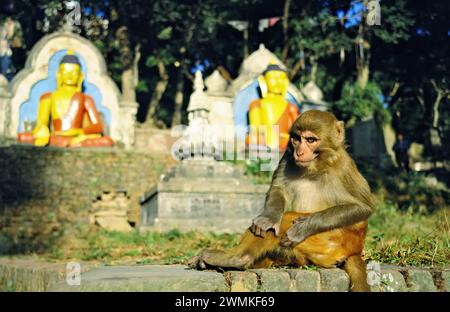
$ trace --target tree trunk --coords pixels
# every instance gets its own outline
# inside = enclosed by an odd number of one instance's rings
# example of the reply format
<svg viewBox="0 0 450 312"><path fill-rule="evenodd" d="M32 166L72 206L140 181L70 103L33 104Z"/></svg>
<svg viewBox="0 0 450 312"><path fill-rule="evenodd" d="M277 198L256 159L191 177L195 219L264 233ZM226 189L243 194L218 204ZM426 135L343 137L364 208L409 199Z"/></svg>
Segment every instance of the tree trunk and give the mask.
<svg viewBox="0 0 450 312"><path fill-rule="evenodd" d="M120 56L123 70L121 76L122 97L123 101L136 102L136 94L135 90L139 80L138 65L141 56L140 49L140 44L135 45L134 54L130 47L131 43L130 41L128 29L126 26L121 26L116 32L116 37L118 41L121 46L120 51Z"/></svg>
<svg viewBox="0 0 450 312"><path fill-rule="evenodd" d="M184 81L183 70L181 67L179 70L178 76L178 80L176 88L175 102L174 109L174 113L173 113L171 126L173 127L177 125L181 124L181 112L183 104L183 97Z"/></svg>
<svg viewBox="0 0 450 312"><path fill-rule="evenodd" d="M148 109L144 125L150 127L154 126L155 116L157 110L159 106L160 101L167 88L169 77L166 71L165 66L163 62L159 60L157 64L158 69L160 78L156 85L148 106Z"/></svg>
<svg viewBox="0 0 450 312"><path fill-rule="evenodd" d="M285 0L283 12L282 22L283 30L283 34L284 46L282 52L281 61L285 64L288 56L289 48L289 39L288 34L289 26L288 22L289 16L289 11L291 0Z"/></svg>
<svg viewBox="0 0 450 312"><path fill-rule="evenodd" d="M357 83L360 88L365 89L367 85L369 79L369 75L370 55L370 43L366 39L366 30L365 26L367 14L365 10L361 10L361 20L358 31L358 37L355 42L356 44L356 55L357 77ZM368 0L364 0L364 7L367 7Z"/></svg>
<svg viewBox="0 0 450 312"><path fill-rule="evenodd" d="M315 57L310 57L311 68L310 79L311 81L316 82L317 75L317 71L318 67L317 58Z"/></svg>
<svg viewBox="0 0 450 312"><path fill-rule="evenodd" d="M369 66L368 62L361 61L363 62L357 66L357 83L360 88L365 89L367 85L369 77Z"/></svg>
<svg viewBox="0 0 450 312"><path fill-rule="evenodd" d="M433 86L433 88L437 95L435 100L433 104L433 114L432 127L430 130L430 140L433 146L440 146L442 145L443 137L441 129L439 129L439 107L441 103L443 98L447 96L449 94L449 90L446 90L439 87L436 83L434 79L433 80L432 78L431 83Z"/></svg>
<svg viewBox="0 0 450 312"><path fill-rule="evenodd" d="M289 78L292 82L293 79L298 73L301 69L305 69L305 62L303 57L301 57L295 64L292 69L289 73ZM302 53L300 54L304 55L303 50L301 50Z"/></svg>
<svg viewBox="0 0 450 312"><path fill-rule="evenodd" d="M433 128L438 128L439 112L439 107L441 102L445 95L446 96L448 92L449 91L446 92L437 86L437 85L434 79L432 79L431 82L435 91L437 94L435 101L433 105L433 120L432 124Z"/></svg>

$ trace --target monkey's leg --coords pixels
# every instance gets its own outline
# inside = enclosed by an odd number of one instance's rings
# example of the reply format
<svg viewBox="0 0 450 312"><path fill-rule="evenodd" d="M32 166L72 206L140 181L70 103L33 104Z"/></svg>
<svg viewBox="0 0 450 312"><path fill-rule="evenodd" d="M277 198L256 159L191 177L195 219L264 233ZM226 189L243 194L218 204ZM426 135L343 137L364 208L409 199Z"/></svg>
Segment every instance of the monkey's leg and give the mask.
<svg viewBox="0 0 450 312"><path fill-rule="evenodd" d="M255 261L253 265L252 264L252 268L257 269L262 268L266 268L270 267L273 263L274 261L268 257L264 257L259 260Z"/></svg>
<svg viewBox="0 0 450 312"><path fill-rule="evenodd" d="M283 215L280 227L280 234L277 238L273 231L267 231L264 237L256 236L249 229L244 233L239 244L235 247L228 251L212 250L205 250L201 252L199 256L195 257L188 262L189 266L198 269L205 269L209 267L242 269L255 268L264 268L268 267L275 262L279 265L287 265L293 262L291 258L295 257L294 262L298 265L302 265L308 262L303 254L295 253L288 254L281 252L279 246L280 238L287 230L292 225L294 220L303 215L308 215L295 212L288 212Z"/></svg>
<svg viewBox="0 0 450 312"><path fill-rule="evenodd" d="M282 248L286 253L289 249L290 255L285 256L285 259L281 259L281 263L280 261L274 261L279 265L287 265L300 266L308 264L309 262L301 251L295 249L286 248ZM308 213L302 213L291 211L283 214L283 216L280 227L280 238L285 235L288 229L293 225L295 220L301 217L305 217L309 215Z"/></svg>
<svg viewBox="0 0 450 312"><path fill-rule="evenodd" d="M268 266L272 263L269 261L265 261L265 255L276 249L279 243L279 238L277 238L271 230L267 232L264 238L255 235L248 229L243 235L239 244L239 245L227 251L213 250L205 250L200 253L200 255L194 258L189 262L189 266L198 269L204 269L208 267L225 268L242 269L253 268L257 263L257 267Z"/></svg>
<svg viewBox="0 0 450 312"><path fill-rule="evenodd" d="M347 258L344 264L344 269L349 276L352 283L351 290L353 292L370 292L370 287L367 282L366 264L360 255L354 255Z"/></svg>
<svg viewBox="0 0 450 312"><path fill-rule="evenodd" d="M366 280L366 267L364 262L361 257L367 223L361 222L349 227L328 231L313 235L293 248L296 253L303 254L309 261L318 266L328 268L337 267L344 263L344 269L348 274L352 284L351 291L371 291Z"/></svg>

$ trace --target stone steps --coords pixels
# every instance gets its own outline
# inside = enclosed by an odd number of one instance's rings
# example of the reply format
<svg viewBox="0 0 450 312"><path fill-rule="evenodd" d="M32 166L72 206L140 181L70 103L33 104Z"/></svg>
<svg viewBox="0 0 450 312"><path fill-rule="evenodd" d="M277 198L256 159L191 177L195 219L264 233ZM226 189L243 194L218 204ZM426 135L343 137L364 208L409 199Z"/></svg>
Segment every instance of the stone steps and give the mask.
<svg viewBox="0 0 450 312"><path fill-rule="evenodd" d="M52 291L61 292L96 291L162 291L185 292L211 292L246 291L271 292L280 291L301 292L305 291L314 292L347 292L349 288L349 280L347 274L341 269L321 269L315 270L293 269L262 269L243 271L231 271L220 273L213 271L198 271L192 270L182 265L150 265L100 266L94 267L90 264L81 263L81 285L70 286L66 281L65 265L48 263L31 260L5 259L0 259L0 291ZM433 271L425 269L388 266L381 265L380 275L371 275L373 283L372 291L376 292L437 291L450 291L450 270Z"/></svg>

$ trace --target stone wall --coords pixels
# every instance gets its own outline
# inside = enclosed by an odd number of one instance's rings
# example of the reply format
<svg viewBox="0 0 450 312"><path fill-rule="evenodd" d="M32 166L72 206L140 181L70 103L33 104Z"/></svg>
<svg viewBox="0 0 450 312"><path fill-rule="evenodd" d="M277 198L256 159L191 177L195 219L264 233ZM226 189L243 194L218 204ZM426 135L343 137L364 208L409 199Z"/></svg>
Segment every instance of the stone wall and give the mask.
<svg viewBox="0 0 450 312"><path fill-rule="evenodd" d="M115 192L124 191L130 198L130 209L133 213L131 219L134 223L138 223L140 210L139 197L159 180L159 176L175 161L166 155L162 155L127 151L118 148L108 149L93 148L89 149L80 149L40 148L32 146L17 146L0 146L0 246L5 237L6 233L15 240L22 238L26 240L35 239L41 235L46 236L62 228L61 224L65 221L72 224L79 222L88 222L88 211L93 201L105 191ZM0 254L8 249L4 244L0 248Z"/></svg>

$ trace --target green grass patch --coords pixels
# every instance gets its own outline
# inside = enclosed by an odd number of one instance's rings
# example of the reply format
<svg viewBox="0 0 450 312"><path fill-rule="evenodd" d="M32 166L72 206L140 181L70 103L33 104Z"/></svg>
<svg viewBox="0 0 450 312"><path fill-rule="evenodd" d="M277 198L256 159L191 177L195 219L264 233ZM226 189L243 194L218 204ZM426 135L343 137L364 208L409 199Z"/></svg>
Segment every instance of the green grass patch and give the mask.
<svg viewBox="0 0 450 312"><path fill-rule="evenodd" d="M369 220L369 229L366 240L366 258L390 264L435 267L448 267L450 263L450 210L446 208L434 212L430 214L413 212L412 209L405 212L399 211L393 204L379 204L374 214Z"/></svg>
<svg viewBox="0 0 450 312"><path fill-rule="evenodd" d="M64 240L50 252L42 255L46 260L56 261L77 260L100 262L107 265L136 263L141 264L186 264L187 260L199 253L203 248L225 249L234 246L238 243L240 235L193 232L183 233L177 230L161 233L140 233L136 231L129 233L109 232L97 229L87 228L87 230ZM421 214L411 211L401 212L394 204L384 203L377 205L376 211L369 220L369 229L366 240L365 255L366 260L374 260L390 264L429 267L450 267L450 218L448 209L442 209L431 214ZM315 266L308 266L304 269L315 270Z"/></svg>
<svg viewBox="0 0 450 312"><path fill-rule="evenodd" d="M71 235L63 240L48 253L42 255L46 260L59 261L71 259L74 260L93 261L100 262L104 264L135 263L144 264L168 264L185 263L189 259L205 248L228 248L236 244L238 239L238 235L191 232L183 233L177 230L161 233L147 232L149 233L141 233L134 231L130 233L110 232L98 229L91 229L84 231L80 229L80 233L75 236Z"/></svg>

